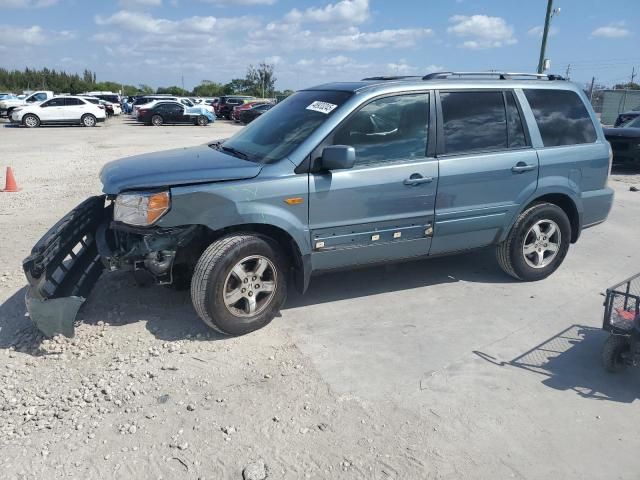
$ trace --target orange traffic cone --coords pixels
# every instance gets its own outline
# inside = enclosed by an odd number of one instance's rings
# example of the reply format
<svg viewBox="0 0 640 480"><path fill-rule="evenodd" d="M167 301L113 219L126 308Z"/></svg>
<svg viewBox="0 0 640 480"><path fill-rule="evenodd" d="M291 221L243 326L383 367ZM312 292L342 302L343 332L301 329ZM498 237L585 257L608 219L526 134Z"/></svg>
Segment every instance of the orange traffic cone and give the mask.
<svg viewBox="0 0 640 480"><path fill-rule="evenodd" d="M13 172L11 167L7 167L6 172L6 185L4 190L1 190L1 192L17 192L21 190L17 185Z"/></svg>

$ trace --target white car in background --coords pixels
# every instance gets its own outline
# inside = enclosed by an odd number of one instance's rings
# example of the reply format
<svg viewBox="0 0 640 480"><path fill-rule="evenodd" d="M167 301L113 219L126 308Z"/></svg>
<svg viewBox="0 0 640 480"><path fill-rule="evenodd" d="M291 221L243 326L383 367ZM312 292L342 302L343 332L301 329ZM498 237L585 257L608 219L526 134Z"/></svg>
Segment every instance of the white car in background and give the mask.
<svg viewBox="0 0 640 480"><path fill-rule="evenodd" d="M94 104L85 98L77 96L62 96L55 97L42 103L18 108L14 109L11 114L11 122L23 125L27 127L32 128L45 124L79 124L88 127L92 127L100 122L104 122L106 118L105 110L103 106Z"/></svg>

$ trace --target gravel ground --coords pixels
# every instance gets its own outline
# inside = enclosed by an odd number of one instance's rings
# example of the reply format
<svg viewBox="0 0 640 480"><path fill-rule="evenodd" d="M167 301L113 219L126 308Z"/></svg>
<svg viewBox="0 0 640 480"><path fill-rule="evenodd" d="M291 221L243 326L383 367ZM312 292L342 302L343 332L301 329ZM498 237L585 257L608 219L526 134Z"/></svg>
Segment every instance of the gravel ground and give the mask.
<svg viewBox="0 0 640 480"><path fill-rule="evenodd" d="M567 465L521 437L532 427L541 432L554 428L532 413L537 407L554 400L553 393L478 364L488 364L476 356L465 370L463 357L450 359L446 368L426 371L415 390L434 395L415 402L412 396L368 392L359 386L369 375L390 386L403 372L383 371L361 356L350 358L359 378L337 377L349 370L349 363L331 367L325 350L360 339L368 327L336 340L316 325L317 311L337 322L362 300L343 293L339 298L314 302L315 297L332 294L322 282L336 283L336 276L318 282L307 308L294 294L291 307L267 328L241 338L223 338L209 331L195 315L188 294L159 287L139 288L127 274L104 275L80 315L83 321L74 338L43 339L25 318L23 277L20 264L36 240L63 214L100 188L97 173L106 162L129 155L200 144L232 134L239 127L222 121L210 126L141 127L121 117L96 128L54 127L31 130L0 125L3 165L12 165L22 192L0 196L0 466L6 479L59 478L187 478L191 479L410 478L631 478L640 442L632 425L626 426L625 418L638 418L636 375L625 379L636 384L628 389L624 413L606 410L619 455L627 462L611 464L608 477L575 463ZM568 423L584 422L585 434L604 428L579 399L565 395L561 401L576 415ZM616 172L612 182L625 203L630 186L640 186L640 176L635 171ZM502 302L514 292L509 287L491 285L473 287ZM633 200L616 207L633 221L640 220L640 202ZM357 277L359 283L376 282L376 275L394 276L391 270L369 270ZM469 256L456 261L434 260L435 268L468 268ZM550 444L574 443L573 451L582 449L583 437L550 439ZM603 456L592 441L585 449L584 458ZM382 320L394 314L391 303L383 306ZM445 342L436 328L428 333L434 342ZM461 305L449 307L451 316L467 310ZM392 364L401 352L376 360ZM499 439L483 444L484 432ZM504 340L505 332L495 331L495 342ZM401 332L411 338L413 324ZM572 326L570 318L556 325ZM635 251L628 262L639 260ZM514 404L527 410L515 412Z"/></svg>

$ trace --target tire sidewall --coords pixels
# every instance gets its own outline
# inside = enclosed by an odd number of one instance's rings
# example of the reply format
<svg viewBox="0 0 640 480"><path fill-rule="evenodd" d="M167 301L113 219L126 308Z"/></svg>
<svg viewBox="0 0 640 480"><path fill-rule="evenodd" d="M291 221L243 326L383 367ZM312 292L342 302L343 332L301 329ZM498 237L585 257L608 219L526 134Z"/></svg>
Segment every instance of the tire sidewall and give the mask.
<svg viewBox="0 0 640 480"><path fill-rule="evenodd" d="M571 224L565 212L558 206L551 204L539 204L529 210L528 215L517 225L512 233L513 237L511 241L510 249L511 263L516 274L524 281L534 281L544 279L553 273L562 263L566 257L571 240ZM529 266L526 262L522 251L526 236L532 226L540 220L552 220L558 225L561 235L561 243L559 252L551 263L543 268L537 269Z"/></svg>
<svg viewBox="0 0 640 480"><path fill-rule="evenodd" d="M83 126L88 127L93 127L95 126L97 122L96 118L92 115L90 114L86 114L81 118L81 122ZM87 119L93 119L93 122L89 124L87 124Z"/></svg>
<svg viewBox="0 0 640 480"><path fill-rule="evenodd" d="M213 319L217 327L230 335L242 335L259 329L267 325L278 313L286 298L287 282L285 264L281 255L275 247L258 237L252 237L251 239L233 248L224 255L219 261L214 264L206 289L205 305L209 317ZM227 276L233 267L242 259L254 255L261 255L271 260L277 271L276 291L268 307L258 315L249 318L237 317L230 313L224 303L224 287Z"/></svg>
<svg viewBox="0 0 640 480"><path fill-rule="evenodd" d="M35 128L40 126L40 121L37 116L32 114L27 114L23 119L23 124L28 128ZM34 118L36 121L37 122L33 125L28 125L27 123L27 119L29 118Z"/></svg>

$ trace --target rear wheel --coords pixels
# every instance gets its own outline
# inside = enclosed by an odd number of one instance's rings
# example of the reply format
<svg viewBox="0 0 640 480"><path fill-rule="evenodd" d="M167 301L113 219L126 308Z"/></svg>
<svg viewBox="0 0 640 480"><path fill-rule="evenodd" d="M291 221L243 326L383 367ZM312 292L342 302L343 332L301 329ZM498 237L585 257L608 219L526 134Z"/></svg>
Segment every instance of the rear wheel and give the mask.
<svg viewBox="0 0 640 480"><path fill-rule="evenodd" d="M34 128L40 126L40 120L36 115L30 114L28 114L23 117L23 123L26 127L30 128Z"/></svg>
<svg viewBox="0 0 640 480"><path fill-rule="evenodd" d="M624 356L630 351L630 344L627 337L616 335L611 335L604 344L602 352L602 358L603 364L606 370L611 373L621 373L627 366Z"/></svg>
<svg viewBox="0 0 640 480"><path fill-rule="evenodd" d="M96 117L90 114L86 114L81 117L81 124L86 127L93 127L95 126L97 122Z"/></svg>
<svg viewBox="0 0 640 480"><path fill-rule="evenodd" d="M153 115L151 119L151 124L154 126L160 126L163 124L163 120L162 116L158 115Z"/></svg>
<svg viewBox="0 0 640 480"><path fill-rule="evenodd" d="M208 125L209 122L207 118L203 115L202 115L198 117L196 121L197 125L201 126L205 126Z"/></svg>
<svg viewBox="0 0 640 480"><path fill-rule="evenodd" d="M508 274L517 279L527 281L534 281L544 279L553 273L562 263L567 253L571 239L571 225L565 212L555 204L545 203L540 203L530 207L519 216L506 240L497 246L497 259L502 269Z"/></svg>
<svg viewBox="0 0 640 480"><path fill-rule="evenodd" d="M191 295L195 309L204 322L218 332L230 335L242 335L263 327L269 323L279 311L286 298L287 284L285 263L279 251L260 237L247 234L238 234L221 238L209 246L201 256L196 266L191 285Z"/></svg>

